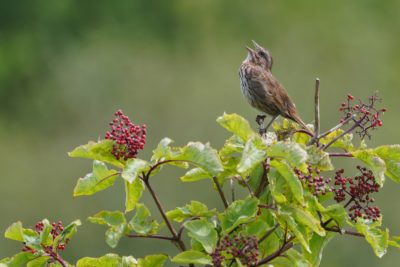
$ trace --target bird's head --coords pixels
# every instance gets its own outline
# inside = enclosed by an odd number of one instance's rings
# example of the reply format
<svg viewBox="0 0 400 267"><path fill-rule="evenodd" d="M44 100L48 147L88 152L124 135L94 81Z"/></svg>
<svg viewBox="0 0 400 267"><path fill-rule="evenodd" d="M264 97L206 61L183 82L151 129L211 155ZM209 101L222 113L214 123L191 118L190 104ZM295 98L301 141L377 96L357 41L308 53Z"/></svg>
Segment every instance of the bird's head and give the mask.
<svg viewBox="0 0 400 267"><path fill-rule="evenodd" d="M255 49L254 49L247 47L248 53L246 60L245 60L261 67L268 70L271 70L273 62L273 59L269 51L263 47L259 45L254 41L252 41L254 45Z"/></svg>

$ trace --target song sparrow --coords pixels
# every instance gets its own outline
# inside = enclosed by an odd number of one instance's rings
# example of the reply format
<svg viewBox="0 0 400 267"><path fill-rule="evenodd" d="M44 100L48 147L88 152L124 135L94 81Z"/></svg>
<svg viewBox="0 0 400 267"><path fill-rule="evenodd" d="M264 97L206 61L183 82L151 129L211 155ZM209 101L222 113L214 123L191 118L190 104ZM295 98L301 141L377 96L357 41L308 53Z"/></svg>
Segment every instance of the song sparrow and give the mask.
<svg viewBox="0 0 400 267"><path fill-rule="evenodd" d="M271 73L271 71L273 60L270 52L253 41L256 50L247 47L248 55L241 65L239 72L241 88L243 94L248 101L252 106L260 111L272 116L271 120L265 128L266 130L279 115L294 121L300 125L306 130L310 131L297 113L295 105L284 88Z"/></svg>

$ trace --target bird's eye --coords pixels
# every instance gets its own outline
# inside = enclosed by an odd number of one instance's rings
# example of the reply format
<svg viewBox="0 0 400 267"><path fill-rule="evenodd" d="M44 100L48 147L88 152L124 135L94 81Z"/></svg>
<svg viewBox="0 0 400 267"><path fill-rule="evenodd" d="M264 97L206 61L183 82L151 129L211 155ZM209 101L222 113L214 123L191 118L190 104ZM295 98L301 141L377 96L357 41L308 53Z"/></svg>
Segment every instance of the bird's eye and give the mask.
<svg viewBox="0 0 400 267"><path fill-rule="evenodd" d="M266 57L266 53L263 51L259 51L259 53L258 54L263 57Z"/></svg>

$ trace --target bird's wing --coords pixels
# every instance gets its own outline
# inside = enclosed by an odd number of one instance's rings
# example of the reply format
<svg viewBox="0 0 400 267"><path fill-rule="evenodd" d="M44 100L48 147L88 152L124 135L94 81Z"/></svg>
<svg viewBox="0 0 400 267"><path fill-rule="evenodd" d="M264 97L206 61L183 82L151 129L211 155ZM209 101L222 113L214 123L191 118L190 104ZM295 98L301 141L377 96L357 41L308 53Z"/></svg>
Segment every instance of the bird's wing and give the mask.
<svg viewBox="0 0 400 267"><path fill-rule="evenodd" d="M272 74L268 73L266 74L270 75L267 80L269 81L269 85L275 90L271 90L271 93L277 108L279 109L281 115L286 118L293 120L307 129L307 127L298 114L294 103L291 99L284 87L278 82Z"/></svg>

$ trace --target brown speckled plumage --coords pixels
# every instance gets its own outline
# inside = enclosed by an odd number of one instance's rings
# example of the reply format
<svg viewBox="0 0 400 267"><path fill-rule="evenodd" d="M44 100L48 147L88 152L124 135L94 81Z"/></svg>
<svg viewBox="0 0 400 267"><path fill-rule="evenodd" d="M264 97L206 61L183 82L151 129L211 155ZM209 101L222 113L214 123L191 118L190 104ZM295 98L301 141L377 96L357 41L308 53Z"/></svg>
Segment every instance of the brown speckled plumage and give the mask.
<svg viewBox="0 0 400 267"><path fill-rule="evenodd" d="M247 48L248 50L248 55L240 67L239 73L242 92L245 97L252 106L260 111L261 111L272 116L273 120L280 115L296 122L306 129L309 129L307 127L298 114L295 106L285 89L271 73L272 63L272 57L266 49L260 46L253 41L256 49Z"/></svg>

